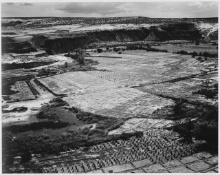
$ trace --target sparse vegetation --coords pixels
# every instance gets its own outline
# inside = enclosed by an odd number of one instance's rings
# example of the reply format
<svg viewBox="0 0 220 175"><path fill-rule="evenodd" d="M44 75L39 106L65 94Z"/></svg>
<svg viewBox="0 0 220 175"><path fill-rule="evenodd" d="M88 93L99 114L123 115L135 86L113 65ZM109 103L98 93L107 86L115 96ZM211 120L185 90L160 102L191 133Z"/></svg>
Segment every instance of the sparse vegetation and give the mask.
<svg viewBox="0 0 220 175"><path fill-rule="evenodd" d="M123 122L123 120L114 118L106 117L101 116L90 113L84 112L76 108L65 109L63 105L68 105L60 98L56 98L49 103L49 104L42 107L41 111L38 115L39 122L35 123L21 125L17 125L6 127L3 130L4 135L3 142L4 148L9 147L12 149L8 149L3 153L13 156L7 158L11 159L16 155L20 155L25 163L30 160L30 153L51 154L57 154L61 151L65 151L72 148L89 144L95 144L98 140L103 141L110 138L106 135L108 130L120 126ZM91 130L93 123L96 123L96 128ZM36 134L31 134L33 130Z"/></svg>
<svg viewBox="0 0 220 175"><path fill-rule="evenodd" d="M200 90L199 88L199 90L192 93L196 94L200 94L203 95L207 98L212 99L217 99L218 93L218 83L210 83L209 81L205 81L202 86Z"/></svg>
<svg viewBox="0 0 220 175"><path fill-rule="evenodd" d="M11 63L13 64L9 63L6 63L2 64L2 70L7 70L18 69L25 68L23 69L28 69L41 66L48 65L53 63L56 61L47 61L43 62L36 62L20 63Z"/></svg>
<svg viewBox="0 0 220 175"><path fill-rule="evenodd" d="M169 52L167 50L163 49L158 49L150 47L145 49L146 51L159 52Z"/></svg>
<svg viewBox="0 0 220 175"><path fill-rule="evenodd" d="M193 58L196 56L208 57L213 58L217 58L218 56L218 54L214 53L204 52L200 52L198 53L194 51L195 52L189 52L182 50L176 52L177 54L188 55L192 55Z"/></svg>
<svg viewBox="0 0 220 175"><path fill-rule="evenodd" d="M191 105L187 107L185 102L184 101L180 99L176 104L175 108L174 106L174 111L175 111L174 115L178 116L182 115L185 119L185 121L181 123L177 122L175 126L174 125L173 130L178 132L184 139L184 141L188 142L192 142L192 138L195 138L199 140L205 140L206 142L206 146L202 149L206 149L206 151L213 152L217 152L218 134L218 110L216 106ZM196 118L196 120L191 121L193 120L191 119Z"/></svg>
<svg viewBox="0 0 220 175"><path fill-rule="evenodd" d="M102 53L104 51L100 48L98 48L97 51L98 53Z"/></svg>
<svg viewBox="0 0 220 175"><path fill-rule="evenodd" d="M208 151L216 154L218 146L218 111L217 104L218 100L217 65L218 60L217 41L209 41L216 38L219 32L215 31L206 37L207 33L199 28L203 20L217 24L217 18L200 19L197 26L198 19L157 19L140 17L104 18L48 18L22 18L22 21L6 22L3 26L3 35L10 35L2 38L3 45L2 82L3 105L2 109L2 136L4 173L16 173L17 165L25 167L24 172L55 172L65 171L62 167L68 165L72 172L84 172L109 166L147 159L156 164L161 164L177 159L181 161L182 157L190 156L198 151ZM110 20L111 24L105 26L99 31L100 26ZM77 24L77 33L75 27L69 28L66 24ZM63 25L63 26L47 28L48 26ZM130 25L110 25L113 23ZM28 35L30 28L32 34ZM135 28L131 25L135 22Z"/></svg>
<svg viewBox="0 0 220 175"><path fill-rule="evenodd" d="M114 46L113 51L118 52L120 51L120 48L115 47Z"/></svg>

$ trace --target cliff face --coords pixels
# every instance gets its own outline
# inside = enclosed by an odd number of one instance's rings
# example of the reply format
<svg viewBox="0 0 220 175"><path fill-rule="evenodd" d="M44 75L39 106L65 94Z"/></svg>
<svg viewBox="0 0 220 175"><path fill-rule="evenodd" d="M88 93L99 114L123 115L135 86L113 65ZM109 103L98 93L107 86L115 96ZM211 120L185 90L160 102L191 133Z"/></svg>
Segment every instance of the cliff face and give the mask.
<svg viewBox="0 0 220 175"><path fill-rule="evenodd" d="M148 28L130 29L129 30L123 29L118 30L96 31L92 31L88 32L83 35L75 37L68 37L68 35L62 38L56 38L50 39L48 38L45 42L44 47L47 51L55 53L67 52L71 50L85 46L90 43L103 42L123 42L142 41L146 40L153 41L179 40L195 40L200 39L202 35L197 29L194 24L190 23L179 23L175 24L171 24L151 27L147 29Z"/></svg>
<svg viewBox="0 0 220 175"><path fill-rule="evenodd" d="M50 39L46 40L43 47L44 47L45 51L49 54L60 53L64 53L69 51L73 51L71 50L84 47L89 43L88 37L86 36L82 36L80 37L68 38L64 38Z"/></svg>
<svg viewBox="0 0 220 175"><path fill-rule="evenodd" d="M27 51L36 48L40 48L46 50L50 54L59 53L63 53L79 48L84 47L90 43L107 42L123 42L142 41L146 40L151 41L155 41L178 40L193 40L200 39L202 35L193 23L173 23L169 24L165 24L148 28L123 29L111 30L94 31L90 31L79 33L53 34L55 35L34 35L30 41L31 42L20 43L20 47L18 43L12 42L13 40L8 38L4 42L7 46L5 51L14 51L18 48L19 52L22 50Z"/></svg>
<svg viewBox="0 0 220 175"><path fill-rule="evenodd" d="M2 37L2 53L11 53L9 52L16 53L24 53L33 52L37 50L32 46L32 44L30 42L26 41L21 42L17 41L12 38L8 37Z"/></svg>
<svg viewBox="0 0 220 175"><path fill-rule="evenodd" d="M91 40L96 41L116 41L120 42L127 41L140 41L147 37L148 33L149 35L149 30L145 28L140 28L138 29L132 29L128 30L124 29L108 31L103 31L89 32L88 35Z"/></svg>

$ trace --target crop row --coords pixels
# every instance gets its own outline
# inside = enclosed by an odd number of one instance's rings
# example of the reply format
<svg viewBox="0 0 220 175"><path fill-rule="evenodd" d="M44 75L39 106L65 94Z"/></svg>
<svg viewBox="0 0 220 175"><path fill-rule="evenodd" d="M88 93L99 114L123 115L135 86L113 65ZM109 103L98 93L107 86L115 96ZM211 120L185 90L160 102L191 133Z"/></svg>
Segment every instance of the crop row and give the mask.
<svg viewBox="0 0 220 175"><path fill-rule="evenodd" d="M72 155L70 151L65 158L60 159L61 162L55 161L55 166L51 165L47 168L44 168L44 172L62 172L66 173L81 172L85 172L90 171L108 166L111 166L135 161L145 159L150 159L154 163L164 163L171 160L176 159L187 156L193 154L196 150L196 144L189 144L181 143L177 141L177 135L168 131L165 135L160 133L164 130L154 130L156 135L156 133L159 134L157 137L150 135L152 134L149 130L148 136L138 137L132 137L127 140L120 140L104 143L89 147L87 151L81 154L85 155L92 152L100 156L93 158L86 158L72 161L74 153ZM164 137L158 136L160 135ZM173 139L170 138L173 137Z"/></svg>

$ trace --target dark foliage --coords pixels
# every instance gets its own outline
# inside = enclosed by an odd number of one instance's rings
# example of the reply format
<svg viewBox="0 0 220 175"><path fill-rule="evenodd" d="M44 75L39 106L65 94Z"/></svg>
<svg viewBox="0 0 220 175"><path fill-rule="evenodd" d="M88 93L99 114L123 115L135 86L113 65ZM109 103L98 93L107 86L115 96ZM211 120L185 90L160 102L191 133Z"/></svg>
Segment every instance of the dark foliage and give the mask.
<svg viewBox="0 0 220 175"><path fill-rule="evenodd" d="M205 140L206 142L206 146L202 149L206 149L206 151L215 152L217 152L218 144L218 108L215 106L205 106L193 105L194 107L190 109L189 107L185 108L184 105L186 103L180 100L177 104L174 109L176 113L173 115L184 115L185 121L186 122L180 123L176 122L176 124L173 128L173 130L179 132L186 142L192 142L192 138L194 137L196 139L201 140ZM199 119L191 121L191 118L195 118L196 117ZM185 111L189 110L189 112Z"/></svg>
<svg viewBox="0 0 220 175"><path fill-rule="evenodd" d="M213 99L217 99L218 97L218 83L212 84L207 83L209 82L204 82L202 88L197 91L193 92L193 94L198 94L203 95L207 98Z"/></svg>
<svg viewBox="0 0 220 175"><path fill-rule="evenodd" d="M157 52L168 52L168 51L164 49L151 48L147 48L144 50L148 51Z"/></svg>
<svg viewBox="0 0 220 175"><path fill-rule="evenodd" d="M218 93L218 89L212 88L213 89L209 88L211 89L203 88L199 90L195 93L200 94L206 96L206 98L209 98L214 99L212 98L217 97Z"/></svg>
<svg viewBox="0 0 220 175"><path fill-rule="evenodd" d="M54 63L54 61L50 61L44 62L32 61L34 62L22 63L6 63L2 64L2 69L3 71L7 70L18 69L25 68L23 69L28 69L41 66L48 65Z"/></svg>
<svg viewBox="0 0 220 175"><path fill-rule="evenodd" d="M114 46L113 51L118 52L120 51L120 48L115 47Z"/></svg>
<svg viewBox="0 0 220 175"><path fill-rule="evenodd" d="M199 55L200 56L208 57L213 58L217 58L218 56L218 54L216 53L202 52L200 52Z"/></svg>
<svg viewBox="0 0 220 175"><path fill-rule="evenodd" d="M26 41L22 42L18 42L13 39L9 37L2 37L2 53L26 53L33 52L37 51L30 42Z"/></svg>
<svg viewBox="0 0 220 175"><path fill-rule="evenodd" d="M190 54L186 51L182 50L178 51L175 53L184 55L188 55Z"/></svg>
<svg viewBox="0 0 220 175"><path fill-rule="evenodd" d="M42 122L38 122L29 124L19 125L13 125L6 128L8 130L14 133L16 133L28 131L34 131L39 130L45 128L45 129L47 128L51 128L53 129L65 127L69 124L68 123L52 121L44 121Z"/></svg>
<svg viewBox="0 0 220 175"><path fill-rule="evenodd" d="M189 52L182 50L176 52L177 54L188 55L192 55L192 57L199 56L205 57L216 58L218 57L218 54L216 53L202 52L196 53L198 52L193 51L195 52Z"/></svg>
<svg viewBox="0 0 220 175"><path fill-rule="evenodd" d="M198 55L197 52L193 51L195 52L192 52L191 54L193 58Z"/></svg>
<svg viewBox="0 0 220 175"><path fill-rule="evenodd" d="M65 56L70 57L76 61L81 65L85 65L85 57L84 59L86 52L85 54L85 50L81 49L75 49L74 52L69 53L71 52L69 52L63 56Z"/></svg>
<svg viewBox="0 0 220 175"><path fill-rule="evenodd" d="M102 53L104 51L100 48L98 48L97 51L98 53Z"/></svg>
<svg viewBox="0 0 220 175"><path fill-rule="evenodd" d="M4 22L2 23L2 27L16 26L17 25L22 24L22 21L18 20L15 21Z"/></svg>

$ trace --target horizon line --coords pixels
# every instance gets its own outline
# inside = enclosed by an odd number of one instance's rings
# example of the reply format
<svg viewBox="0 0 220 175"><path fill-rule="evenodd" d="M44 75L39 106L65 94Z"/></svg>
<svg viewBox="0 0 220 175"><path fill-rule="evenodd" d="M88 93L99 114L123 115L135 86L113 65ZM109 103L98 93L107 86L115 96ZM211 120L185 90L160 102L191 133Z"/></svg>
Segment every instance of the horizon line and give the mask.
<svg viewBox="0 0 220 175"><path fill-rule="evenodd" d="M143 18L158 18L165 19L163 18L172 19L186 19L201 18L218 18L218 16L212 17L155 17L139 16L121 16L115 17L117 16L101 17L91 17L75 16L76 17L70 16L29 16L31 17L25 16L3 16L0 18L130 18L128 17L132 18L130 17Z"/></svg>

